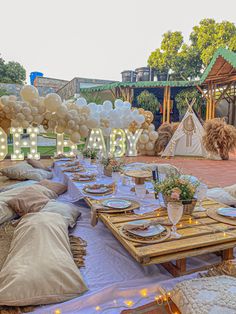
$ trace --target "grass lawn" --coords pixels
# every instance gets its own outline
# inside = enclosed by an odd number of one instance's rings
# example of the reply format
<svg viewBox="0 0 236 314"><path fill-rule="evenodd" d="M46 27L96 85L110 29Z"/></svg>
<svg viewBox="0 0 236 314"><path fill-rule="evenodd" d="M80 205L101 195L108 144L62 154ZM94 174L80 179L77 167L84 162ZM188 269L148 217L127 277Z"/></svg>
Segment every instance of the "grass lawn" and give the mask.
<svg viewBox="0 0 236 314"><path fill-rule="evenodd" d="M53 156L56 151L56 146L38 146L38 152L40 153L41 157L46 156ZM8 156L10 156L13 150L13 146L12 145L8 145ZM31 150L28 148L22 148L23 149L21 149L24 153L26 157L27 153ZM66 152L70 151L69 150L69 147L65 147L64 150ZM81 144L83 145L78 145L78 149L84 148L82 147L85 145Z"/></svg>

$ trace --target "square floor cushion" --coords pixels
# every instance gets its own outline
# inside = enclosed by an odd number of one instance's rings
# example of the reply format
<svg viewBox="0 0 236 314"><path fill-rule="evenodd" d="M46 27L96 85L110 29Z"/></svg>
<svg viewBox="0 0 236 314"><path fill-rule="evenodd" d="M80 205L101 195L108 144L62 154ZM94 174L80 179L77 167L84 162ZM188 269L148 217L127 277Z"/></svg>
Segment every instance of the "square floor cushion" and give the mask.
<svg viewBox="0 0 236 314"><path fill-rule="evenodd" d="M231 314L236 314L236 279L232 277L226 276L217 276L215 277L205 278L189 280L178 283L175 287L171 292L171 298L176 305L182 313L193 314L220 314L224 313Z"/></svg>
<svg viewBox="0 0 236 314"><path fill-rule="evenodd" d="M38 213L31 213L22 217L15 230L9 254L0 273L0 305L17 306L38 305L56 303L69 300L73 298L77 297L87 290L86 286L77 267L74 262L70 248L68 233L68 225L66 220L61 215L54 213L40 212Z"/></svg>
<svg viewBox="0 0 236 314"><path fill-rule="evenodd" d="M7 204L7 202L15 198L19 195L23 195L25 190L28 188L26 187L20 187L18 188L14 188L7 191L3 192L0 193L0 224L11 220L12 219L16 217L16 214L14 210ZM33 184L31 187L33 189L33 193L37 193L38 191L42 193L47 197L50 199L55 199L57 198L57 194L43 186L37 186Z"/></svg>
<svg viewBox="0 0 236 314"><path fill-rule="evenodd" d="M44 179L51 179L52 177L52 173L42 169L36 169L34 168L25 161L23 161L12 166L6 167L1 169L0 171L2 175L6 176L11 179L19 180L27 180L27 179L31 180L40 181Z"/></svg>
<svg viewBox="0 0 236 314"><path fill-rule="evenodd" d="M33 168L47 170L45 171L49 171L49 168L43 165L43 163L39 160L32 159L28 159L26 160L28 164L32 166Z"/></svg>
<svg viewBox="0 0 236 314"><path fill-rule="evenodd" d="M50 180L44 179L46 180L39 181L41 182L37 183L53 191L58 195L60 195L66 192L67 190L67 186L61 183L52 181Z"/></svg>
<svg viewBox="0 0 236 314"><path fill-rule="evenodd" d="M60 214L67 220L70 227L73 228L75 225L78 218L81 214L78 207L68 202L63 202L52 200L51 199L41 210L41 212L52 212Z"/></svg>

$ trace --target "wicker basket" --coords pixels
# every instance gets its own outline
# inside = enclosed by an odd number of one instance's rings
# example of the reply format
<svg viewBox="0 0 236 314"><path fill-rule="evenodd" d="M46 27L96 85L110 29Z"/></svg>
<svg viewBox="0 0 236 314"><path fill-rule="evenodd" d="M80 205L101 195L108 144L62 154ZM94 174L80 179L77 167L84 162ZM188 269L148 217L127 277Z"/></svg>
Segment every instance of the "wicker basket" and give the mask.
<svg viewBox="0 0 236 314"><path fill-rule="evenodd" d="M106 167L104 167L104 175L110 177L112 177L112 168Z"/></svg>
<svg viewBox="0 0 236 314"><path fill-rule="evenodd" d="M182 201L183 207L183 213L186 215L191 215L196 205L197 201L197 199L193 198L195 199L190 200L186 200ZM166 206L167 207L168 202L174 201L168 196L164 196L163 194L163 199Z"/></svg>

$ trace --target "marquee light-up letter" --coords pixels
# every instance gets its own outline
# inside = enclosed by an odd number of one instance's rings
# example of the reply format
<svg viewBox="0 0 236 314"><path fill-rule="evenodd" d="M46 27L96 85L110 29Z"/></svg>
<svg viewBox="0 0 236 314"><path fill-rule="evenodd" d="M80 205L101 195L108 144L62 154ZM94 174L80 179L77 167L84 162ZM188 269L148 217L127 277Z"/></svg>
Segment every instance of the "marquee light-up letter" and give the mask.
<svg viewBox="0 0 236 314"><path fill-rule="evenodd" d="M33 159L39 160L40 158L40 153L37 152L37 135L39 132L39 128L35 127L30 127L28 128L27 129L27 134L29 134L29 142L28 146L30 147L30 151L27 155L28 158ZM27 142L24 141L23 144L24 147Z"/></svg>
<svg viewBox="0 0 236 314"><path fill-rule="evenodd" d="M102 130L98 128L96 128L91 130L88 138L87 139L86 144L86 148L90 148L99 150L101 152L102 156L106 156L106 147L104 139L102 132Z"/></svg>
<svg viewBox="0 0 236 314"><path fill-rule="evenodd" d="M0 161L4 159L6 157L8 150L7 139L7 135L1 127L0 128Z"/></svg>
<svg viewBox="0 0 236 314"><path fill-rule="evenodd" d="M124 130L120 129L113 129L110 135L110 153L116 157L120 157L124 156L126 149L126 138Z"/></svg>
<svg viewBox="0 0 236 314"><path fill-rule="evenodd" d="M19 127L20 128L12 128L11 127L10 132L13 136L13 153L11 155L11 160L24 160L24 154L25 153L21 152L21 136L23 133L23 128Z"/></svg>
<svg viewBox="0 0 236 314"><path fill-rule="evenodd" d="M140 135L141 135L143 130L141 129L136 130L134 134L127 129L125 129L125 131L127 138L127 148L126 155L129 156L137 156L137 143L139 139Z"/></svg>
<svg viewBox="0 0 236 314"><path fill-rule="evenodd" d="M77 154L77 145L69 140L64 140L64 133L56 133L56 155L64 154L66 156L73 156ZM64 147L70 147L71 149L70 151L65 153L64 151Z"/></svg>

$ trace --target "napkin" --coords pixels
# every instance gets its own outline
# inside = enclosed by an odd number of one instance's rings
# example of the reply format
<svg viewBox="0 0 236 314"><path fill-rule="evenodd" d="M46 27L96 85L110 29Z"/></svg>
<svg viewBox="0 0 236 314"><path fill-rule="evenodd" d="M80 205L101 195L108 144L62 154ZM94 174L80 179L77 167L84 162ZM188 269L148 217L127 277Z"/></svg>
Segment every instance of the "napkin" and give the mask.
<svg viewBox="0 0 236 314"><path fill-rule="evenodd" d="M139 223L131 224L125 224L123 227L124 229L128 231L131 230L144 230L150 227L150 226L159 224L165 220L161 218L160 218L158 219L157 219L150 221Z"/></svg>
<svg viewBox="0 0 236 314"><path fill-rule="evenodd" d="M94 204L93 206L92 204L91 211L91 224L94 228L95 224L96 226L98 222L98 216L97 214L100 209L104 209L103 208L100 204Z"/></svg>

